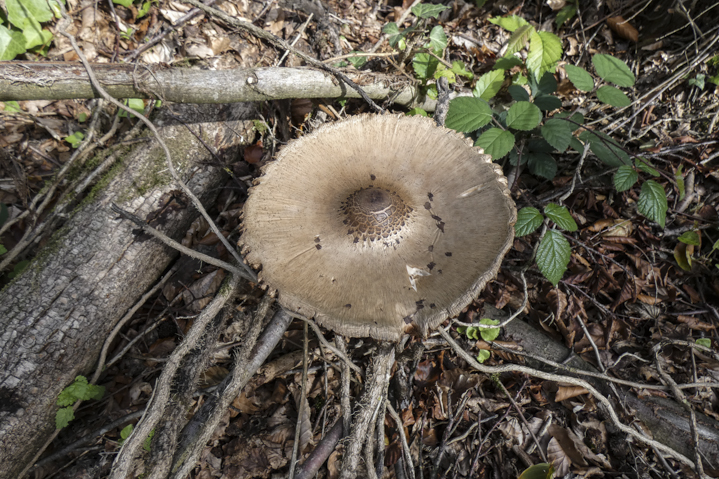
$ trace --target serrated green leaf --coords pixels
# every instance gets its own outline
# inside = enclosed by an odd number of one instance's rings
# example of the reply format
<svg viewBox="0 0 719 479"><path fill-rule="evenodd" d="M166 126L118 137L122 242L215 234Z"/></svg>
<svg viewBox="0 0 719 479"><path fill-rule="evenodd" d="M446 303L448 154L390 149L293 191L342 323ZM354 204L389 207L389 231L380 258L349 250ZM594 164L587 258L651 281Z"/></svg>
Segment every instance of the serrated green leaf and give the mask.
<svg viewBox="0 0 719 479"><path fill-rule="evenodd" d="M456 82L456 76L454 72L449 69L448 70L444 64L439 63L434 73L433 77L436 79L443 77L447 78L450 85Z"/></svg>
<svg viewBox="0 0 719 479"><path fill-rule="evenodd" d="M576 112L572 113L568 112L559 112L552 117L555 119L567 119L566 123L572 128L572 131L574 131L580 127L584 122L584 116L580 113Z"/></svg>
<svg viewBox="0 0 719 479"><path fill-rule="evenodd" d="M438 25L433 28L430 33L429 38L429 47L433 50L435 54L440 55L443 50L447 47L448 41L445 33L442 27Z"/></svg>
<svg viewBox="0 0 719 479"><path fill-rule="evenodd" d="M558 86L557 82L552 73L545 73L541 78L537 84L537 93L539 94L550 95L556 92Z"/></svg>
<svg viewBox="0 0 719 479"><path fill-rule="evenodd" d="M594 81L591 75L585 69L571 65L565 65L564 68L568 77L574 86L580 91L589 92L593 90L594 86Z"/></svg>
<svg viewBox="0 0 719 479"><path fill-rule="evenodd" d="M561 40L555 35L549 32L534 32L530 37L530 45L526 63L527 69L537 78L541 78L547 72L554 72L556 68L557 63L561 58L562 53Z"/></svg>
<svg viewBox="0 0 719 479"><path fill-rule="evenodd" d="M502 86L504 79L504 71L500 70L492 70L478 78L476 85L473 91L473 96L487 100L488 100L495 96Z"/></svg>
<svg viewBox="0 0 719 479"><path fill-rule="evenodd" d="M427 97L435 101L438 97L438 93L437 88L435 84L434 84L427 86L426 95Z"/></svg>
<svg viewBox="0 0 719 479"><path fill-rule="evenodd" d="M573 125L567 121L552 118L546 121L540 130L543 137L550 145L560 152L565 151L568 147L572 138Z"/></svg>
<svg viewBox="0 0 719 479"><path fill-rule="evenodd" d="M697 246L701 246L701 240L698 231L688 231L679 236L678 240L685 244Z"/></svg>
<svg viewBox="0 0 719 479"><path fill-rule="evenodd" d="M657 223L663 228L665 227L666 214L668 207L666 194L662 186L658 183L652 180L648 180L642 185L638 203L637 204L638 211L647 218Z"/></svg>
<svg viewBox="0 0 719 479"><path fill-rule="evenodd" d="M507 126L514 129L526 131L531 130L537 126L541 122L542 114L539 108L533 104L528 102L517 102L511 106L507 114Z"/></svg>
<svg viewBox="0 0 719 479"><path fill-rule="evenodd" d="M553 95L539 94L534 98L534 104L538 107L543 111L550 111L561 108L562 104L561 100Z"/></svg>
<svg viewBox="0 0 719 479"><path fill-rule="evenodd" d="M527 25L523 25L515 30L511 35L508 41L506 55L512 55L517 52L523 49L530 37L535 31L534 27L528 24Z"/></svg>
<svg viewBox="0 0 719 479"><path fill-rule="evenodd" d="M556 176L557 168L557 164L553 157L547 153L537 152L529 152L526 156L529 170L532 174L551 180Z"/></svg>
<svg viewBox="0 0 719 479"><path fill-rule="evenodd" d="M56 429L61 429L67 426L74 418L74 411L72 405L67 407L61 408L57 411L55 420L56 422Z"/></svg>
<svg viewBox="0 0 719 479"><path fill-rule="evenodd" d="M511 97L516 101L529 101L530 97L528 92L522 86L516 85L511 85L508 87L508 91Z"/></svg>
<svg viewBox="0 0 719 479"><path fill-rule="evenodd" d="M148 452L152 451L151 450L151 445L152 437L153 439L155 433L155 429L152 429L149 434L148 436L143 443L143 449Z"/></svg>
<svg viewBox="0 0 719 479"><path fill-rule="evenodd" d="M415 72L419 78L425 80L433 77L439 63L438 59L426 53L418 53L413 58L412 62Z"/></svg>
<svg viewBox="0 0 719 479"><path fill-rule="evenodd" d="M711 339L709 338L700 338L696 339L696 344L711 349Z"/></svg>
<svg viewBox="0 0 719 479"><path fill-rule="evenodd" d="M501 58L497 60L493 68L493 69L508 70L516 66L519 66L523 64L522 60L512 55L513 56L506 56Z"/></svg>
<svg viewBox="0 0 719 479"><path fill-rule="evenodd" d="M0 60L13 60L18 55L25 53L26 50L25 45L25 39L22 32L8 29L4 25L0 25Z"/></svg>
<svg viewBox="0 0 719 479"><path fill-rule="evenodd" d="M477 357L477 361L480 363L484 363L491 356L491 352L487 350L480 350Z"/></svg>
<svg viewBox="0 0 719 479"><path fill-rule="evenodd" d="M679 201L683 200L685 196L685 185L683 173L683 165L679 165L675 174L675 179L679 193Z"/></svg>
<svg viewBox="0 0 719 479"><path fill-rule="evenodd" d="M617 167L631 163L628 154L622 149L615 145L615 141L610 137L604 133L595 131L591 132L585 130L578 136L581 140L589 142L591 150L602 162L611 167Z"/></svg>
<svg viewBox="0 0 719 479"><path fill-rule="evenodd" d="M537 208L531 207L523 207L517 214L517 220L515 224L515 236L520 237L525 236L534 232L542 223L544 218L541 212Z"/></svg>
<svg viewBox="0 0 719 479"><path fill-rule="evenodd" d="M598 99L602 102L618 108L622 108L631 105L632 102L626 94L620 90L610 85L604 85L599 88L596 93Z"/></svg>
<svg viewBox="0 0 719 479"><path fill-rule="evenodd" d="M459 97L450 101L447 117L445 123L446 127L462 132L468 133L476 130L488 124L492 119L492 111L488 104L482 99L471 97Z"/></svg>
<svg viewBox="0 0 719 479"><path fill-rule="evenodd" d="M555 19L555 23L558 29L560 29L566 21L572 18L576 14L577 8L577 4L571 3L559 10Z"/></svg>
<svg viewBox="0 0 719 479"><path fill-rule="evenodd" d="M605 54L597 54L592 57L592 61L599 76L606 81L613 83L618 86L623 87L630 87L634 85L635 81L634 75L626 64L618 58Z"/></svg>
<svg viewBox="0 0 719 479"><path fill-rule="evenodd" d="M616 173L614 174L613 181L615 188L618 192L622 192L631 189L638 180L638 174L631 165L623 165L618 168Z"/></svg>
<svg viewBox="0 0 719 479"><path fill-rule="evenodd" d="M461 61L456 60L452 62L452 66L451 71L457 75L462 76L466 78L471 79L474 77L473 73L467 70L465 64Z"/></svg>
<svg viewBox="0 0 719 479"><path fill-rule="evenodd" d="M407 116L413 116L417 115L427 117L430 115L423 109L421 108L413 108L406 113Z"/></svg>
<svg viewBox="0 0 719 479"><path fill-rule="evenodd" d="M528 155L524 154L520 157L516 148L514 148L510 151L509 156L510 164L513 166L517 166L518 162L522 165L526 164L527 160L527 156Z"/></svg>
<svg viewBox="0 0 719 479"><path fill-rule="evenodd" d="M540 271L555 287L561 279L567 268L571 254L571 249L569 244L562 234L554 230L550 229L546 233L537 250L536 261Z"/></svg>
<svg viewBox="0 0 719 479"><path fill-rule="evenodd" d="M584 151L585 145L577 138L573 136L570 142L570 147L577 151L581 153Z"/></svg>
<svg viewBox="0 0 719 479"><path fill-rule="evenodd" d="M511 150L515 143L515 137L511 132L497 128L492 128L482 133L475 143L475 146L481 147L484 149L485 153L491 156L493 160L497 160L503 157Z"/></svg>
<svg viewBox="0 0 719 479"><path fill-rule="evenodd" d="M514 31L520 27L528 24L528 22L521 17L515 15L505 17L498 17L490 18L489 22L497 25L511 32Z"/></svg>
<svg viewBox="0 0 719 479"><path fill-rule="evenodd" d="M449 9L449 7L444 5L436 4L419 4L414 6L411 10L414 15L418 18L438 18L439 14L445 10Z"/></svg>
<svg viewBox="0 0 719 479"><path fill-rule="evenodd" d="M576 223L566 207L552 203L550 203L544 207L544 214L559 227L570 232L576 231L578 228Z"/></svg>
<svg viewBox="0 0 719 479"><path fill-rule="evenodd" d="M481 337L485 341L494 341L498 336L500 332L500 328L479 328ZM480 324L485 325L498 325L499 321L488 318L483 318L480 320Z"/></svg>
<svg viewBox="0 0 719 479"><path fill-rule="evenodd" d="M655 169L649 162L649 161L641 157L637 157L635 160L635 165L639 170L652 176L657 177L661 176L658 170Z"/></svg>
<svg viewBox="0 0 719 479"><path fill-rule="evenodd" d="M538 138L532 138L527 141L527 147L529 151L534 152L538 152L550 154L554 152L554 147L549 144L546 140L536 137Z"/></svg>

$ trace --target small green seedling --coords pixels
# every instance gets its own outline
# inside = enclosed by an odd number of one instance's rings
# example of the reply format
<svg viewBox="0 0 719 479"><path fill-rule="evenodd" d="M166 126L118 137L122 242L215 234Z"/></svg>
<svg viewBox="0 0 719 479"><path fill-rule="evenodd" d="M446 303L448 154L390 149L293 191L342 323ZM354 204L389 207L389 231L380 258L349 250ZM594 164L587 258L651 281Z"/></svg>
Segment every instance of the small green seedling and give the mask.
<svg viewBox="0 0 719 479"><path fill-rule="evenodd" d="M477 340L481 339L488 342L493 341L499 336L500 329L491 327L487 328L477 327L467 327L461 326L457 328L458 333L466 335L468 339L472 339ZM479 354L477 358L478 362L482 363L488 359L491 355L490 351L484 350L480 350ZM484 318L479 321L481 325L491 326L498 325L499 321L488 318Z"/></svg>
<svg viewBox="0 0 719 479"><path fill-rule="evenodd" d="M94 399L98 400L102 398L105 391L105 387L89 384L85 376L76 376L74 382L61 391L58 397L57 404L61 406L56 415L56 428L61 429L67 426L70 421L74 419L74 411L72 406L78 401Z"/></svg>

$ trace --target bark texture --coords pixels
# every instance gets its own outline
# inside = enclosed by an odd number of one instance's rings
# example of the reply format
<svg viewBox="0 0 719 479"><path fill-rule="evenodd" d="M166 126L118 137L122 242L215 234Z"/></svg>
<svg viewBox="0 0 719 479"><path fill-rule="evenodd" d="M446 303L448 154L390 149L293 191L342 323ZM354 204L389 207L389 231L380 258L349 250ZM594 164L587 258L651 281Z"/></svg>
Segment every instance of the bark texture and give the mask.
<svg viewBox="0 0 719 479"><path fill-rule="evenodd" d="M142 218L154 217L157 228L177 240L198 213L182 196L168 174L164 156L155 139L151 138L127 153L105 182L106 186L89 197L33 261L22 275L0 293L0 464L0 478L15 478L54 430L57 394L80 374L87 374L94 367L104 340L115 324L162 272L176 254L155 240L133 234L134 225L110 212L109 204L113 202ZM249 104L226 105L174 105L170 107L187 126L173 119L170 113L161 113L155 122L172 153L174 163L180 175L203 202L211 201L223 176L221 168L208 165L216 159L188 129L195 132L222 159L233 159L241 146L252 139L251 121L255 116L254 106ZM163 208L169 195L176 197L172 208Z"/></svg>

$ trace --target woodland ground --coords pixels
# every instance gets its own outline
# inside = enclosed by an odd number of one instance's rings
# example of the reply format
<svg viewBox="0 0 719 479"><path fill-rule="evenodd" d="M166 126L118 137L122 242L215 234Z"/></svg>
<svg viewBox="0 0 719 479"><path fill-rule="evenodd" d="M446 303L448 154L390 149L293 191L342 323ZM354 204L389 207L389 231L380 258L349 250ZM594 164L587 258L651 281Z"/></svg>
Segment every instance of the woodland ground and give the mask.
<svg viewBox="0 0 719 479"><path fill-rule="evenodd" d="M490 1L479 9L474 3L456 0L429 26L442 25L449 40L444 59L462 61L476 77L491 70L509 36L488 18L515 14L563 39L563 63L587 65L589 54L608 53L627 62L638 80L629 93L634 105L620 113L593 102L567 82L563 69L558 69L559 97L567 105L582 109L588 121L652 163L658 174L640 173L662 185L669 201L665 228L637 213L640 184L620 193L612 186L612 170L589 155L582 164L576 155L557 153L558 173L551 181L520 171L511 187L518 209L529 205L540 209L569 191L564 201L579 230L565 235L573 248L568 270L555 287L533 265L526 272L528 302L520 317L608 375L634 383L627 390L640 398L655 396L677 399L671 390L645 388L668 383L664 372L677 383L714 383L714 387L683 388L690 409L719 420L719 357L719 238L717 205L719 197L718 86L707 79L718 76L719 50L714 42L713 61L694 62L718 33L719 7L708 1L680 2L658 1L590 2L557 30L555 11L542 2ZM514 478L532 463L554 462L558 477L692 477L694 471L617 432L588 391L512 372L492 377L477 373L435 334L423 342L412 338L395 366L389 397L399 415L418 476ZM104 425L145 407L165 358L175 349L195 317L219 289L225 272L180 259L177 274L125 325L110 354L111 358L135 338L140 340L100 377L106 392L102 400L86 402L47 451L47 456L81 437L94 436L90 443L35 470L35 477L76 478L105 476L121 439L121 426L94 437ZM309 453L340 415L340 369L330 366L338 361L311 337L306 415L298 422L303 335L301 321L295 321L272 356L274 373L236 398L203 454L194 478L284 477L288 471L297 424L303 424L302 451ZM74 32L91 62L161 62L210 69L303 65L302 61L202 13L174 31L164 31L192 7L165 0L125 5L68 1ZM321 60L340 65L350 52L369 52L380 41L377 52L361 69L415 81L410 56L390 56L394 51L382 37L382 28L409 8L410 2L331 1L327 3L237 0L215 5L229 14L252 22ZM0 116L0 203L7 205L10 218L18 217L73 151L73 133L85 130L84 118L93 110L95 100L19 101L20 112L6 102ZM261 110L267 131L260 127L253 143L230 168L247 185L281 145L317 124L369 110L362 100L298 99L263 103ZM511 314L520 308L526 295L518 272L530 262L540 233L516 239L499 275L458 319L470 323L501 309ZM215 202L214 214L221 229L236 240L244 194L230 178ZM495 345L454 335L473 356L491 349L487 364L522 363L521 342L503 333ZM227 324L196 397L197 407L229 370L234 326ZM387 413L384 432L384 477L407 477L398 425ZM188 229L184 244L227 257L227 253L200 218ZM27 52L26 59L76 62L77 57L65 38L57 34L45 57ZM377 345L371 340L353 339L346 346L353 361L365 370ZM30 260L52 231L5 268L4 284ZM247 284L238 301L237 310L252 312L265 292ZM1 236L0 243L11 251L29 225L20 220ZM320 477L337 477L342 450L340 445L320 472ZM614 396L616 412L625 424L633 424L634 412ZM705 474L719 478L719 457L703 457ZM118 140L135 122L124 117L107 146ZM454 91L469 92L475 80L461 79ZM713 353L690 347L698 339L708 340ZM107 109L101 127L108 131L116 111ZM620 15L629 22L611 28L606 19ZM678 238L692 231L699 244L687 244ZM350 396L360 397L363 385L355 380ZM161 36L154 49L142 50L146 41ZM576 173L582 179L569 190Z"/></svg>

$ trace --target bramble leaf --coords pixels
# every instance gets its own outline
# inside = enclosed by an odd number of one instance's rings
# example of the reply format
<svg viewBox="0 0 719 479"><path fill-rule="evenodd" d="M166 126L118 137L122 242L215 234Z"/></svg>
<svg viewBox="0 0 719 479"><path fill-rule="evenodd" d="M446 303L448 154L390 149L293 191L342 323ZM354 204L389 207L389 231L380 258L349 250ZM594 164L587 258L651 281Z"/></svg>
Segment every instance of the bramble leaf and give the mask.
<svg viewBox="0 0 719 479"><path fill-rule="evenodd" d="M544 218L540 211L536 208L532 207L523 207L517 214L517 220L515 224L515 234L518 238L532 233L537 230L542 223Z"/></svg>
<svg viewBox="0 0 719 479"><path fill-rule="evenodd" d="M626 94L620 90L610 85L604 85L599 88L596 93L598 99L602 102L618 108L622 108L631 105L632 102Z"/></svg>
<svg viewBox="0 0 719 479"><path fill-rule="evenodd" d="M534 104L538 107L543 111L550 111L561 108L562 104L561 100L553 95L539 94L534 98Z"/></svg>
<svg viewBox="0 0 719 479"><path fill-rule="evenodd" d="M513 55L509 56L505 56L497 60L492 70L498 69L503 70L508 70L516 66L519 66L523 64L522 60L518 58Z"/></svg>
<svg viewBox="0 0 719 479"><path fill-rule="evenodd" d="M606 54L597 54L592 57L592 61L599 76L606 81L613 83L618 86L623 87L630 87L634 85L635 81L635 76L624 62L617 58Z"/></svg>
<svg viewBox="0 0 719 479"><path fill-rule="evenodd" d="M638 174L631 165L623 165L618 168L616 173L614 174L613 181L615 188L618 192L622 192L631 189L638 180Z"/></svg>
<svg viewBox="0 0 719 479"><path fill-rule="evenodd" d="M556 67L557 62L561 59L562 52L561 41L557 36L549 32L536 32L530 36L530 44L529 53L527 57L526 64L528 71L532 72L536 78L541 78L547 72L554 72Z"/></svg>
<svg viewBox="0 0 719 479"><path fill-rule="evenodd" d="M658 183L652 180L648 180L642 185L639 198L637 205L638 211L647 218L657 223L663 228L665 227L666 214L668 207L666 194L662 186Z"/></svg>
<svg viewBox="0 0 719 479"><path fill-rule="evenodd" d="M630 159L628 155L623 149L616 145L614 140L604 133L596 131L584 131L579 135L579 139L589 142L591 150L602 162L611 167L617 167L630 164Z"/></svg>
<svg viewBox="0 0 719 479"><path fill-rule="evenodd" d="M512 55L517 52L523 49L530 37L535 31L534 27L528 24L527 25L523 25L515 30L509 38L507 48L506 55Z"/></svg>
<svg viewBox="0 0 719 479"><path fill-rule="evenodd" d="M490 18L489 22L497 25L511 32L513 32L520 27L529 24L526 20L521 17L516 15L505 17L498 17Z"/></svg>
<svg viewBox="0 0 719 479"><path fill-rule="evenodd" d="M478 78L475 88L473 91L473 96L488 100L495 96L502 86L504 79L504 71L500 70L492 70Z"/></svg>
<svg viewBox="0 0 719 479"><path fill-rule="evenodd" d="M552 203L550 203L544 207L544 214L559 227L570 232L576 231L578 228L576 223L566 207Z"/></svg>
<svg viewBox="0 0 719 479"><path fill-rule="evenodd" d="M509 131L503 130L499 128L492 128L482 133L475 143L475 146L481 147L484 149L485 153L491 156L493 160L497 160L503 157L511 150L515 143L515 136Z"/></svg>
<svg viewBox="0 0 719 479"><path fill-rule="evenodd" d="M418 53L413 57L412 64L416 74L421 80L432 79L439 63L438 59L426 53Z"/></svg>
<svg viewBox="0 0 719 479"><path fill-rule="evenodd" d="M649 162L649 161L641 157L637 157L635 160L635 165L639 170L652 176L657 177L661 176L658 170L655 169Z"/></svg>
<svg viewBox="0 0 719 479"><path fill-rule="evenodd" d="M57 411L55 420L56 422L56 429L61 429L67 426L74 418L74 411L72 405L67 407L61 408Z"/></svg>
<svg viewBox="0 0 719 479"><path fill-rule="evenodd" d="M528 92L521 86L515 84L508 86L508 91L511 97L516 101L529 101L530 97Z"/></svg>
<svg viewBox="0 0 719 479"><path fill-rule="evenodd" d="M571 249L568 242L561 233L550 229L546 233L537 250L536 261L541 273L555 286L558 284L567 268L571 254Z"/></svg>
<svg viewBox="0 0 719 479"><path fill-rule="evenodd" d="M546 153L530 151L526 156L529 169L532 174L551 180L556 176L557 168L557 164L553 157Z"/></svg>
<svg viewBox="0 0 719 479"><path fill-rule="evenodd" d="M481 99L472 97L459 97L450 101L449 109L445 123L446 127L465 133L474 131L488 124L492 119L492 111L487 102Z"/></svg>
<svg viewBox="0 0 719 479"><path fill-rule="evenodd" d="M572 83L578 90L586 92L592 91L594 87L594 81L591 75L583 68L568 64L564 66L566 72L568 77Z"/></svg>
<svg viewBox="0 0 719 479"><path fill-rule="evenodd" d="M565 151L568 147L572 138L572 132L574 128L573 124L560 119L548 119L541 128L541 133L545 140L557 150L561 152Z"/></svg>
<svg viewBox="0 0 719 479"><path fill-rule="evenodd" d="M539 108L533 104L528 102L517 102L511 106L507 114L507 126L514 129L526 131L531 130L537 126L541 122L542 114Z"/></svg>

